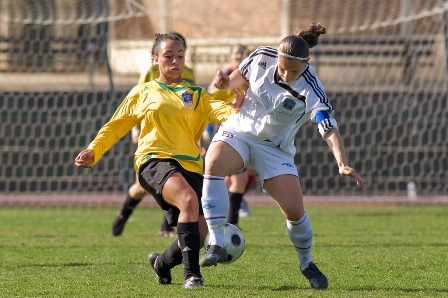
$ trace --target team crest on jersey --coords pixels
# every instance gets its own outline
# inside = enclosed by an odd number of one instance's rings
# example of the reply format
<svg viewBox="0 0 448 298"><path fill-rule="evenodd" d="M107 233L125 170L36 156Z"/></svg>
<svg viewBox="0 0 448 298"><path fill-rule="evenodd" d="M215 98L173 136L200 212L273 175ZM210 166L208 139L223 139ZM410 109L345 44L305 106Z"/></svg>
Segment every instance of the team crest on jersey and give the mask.
<svg viewBox="0 0 448 298"><path fill-rule="evenodd" d="M265 62L259 62L258 64L262 69L266 70L266 67L267 63Z"/></svg>
<svg viewBox="0 0 448 298"><path fill-rule="evenodd" d="M192 108L193 95L191 93L185 92L183 93L182 94L182 99L185 107L188 108Z"/></svg>
<svg viewBox="0 0 448 298"><path fill-rule="evenodd" d="M292 111L294 108L296 104L297 103L293 100L289 98L288 98L284 100L283 103L282 107L280 109L280 113L288 115L292 115Z"/></svg>
<svg viewBox="0 0 448 298"><path fill-rule="evenodd" d="M296 104L294 100L287 98L283 103L283 108L290 111L294 108Z"/></svg>
<svg viewBox="0 0 448 298"><path fill-rule="evenodd" d="M235 135L231 132L227 131L223 131L222 134L222 136L230 138L233 138L234 136Z"/></svg>

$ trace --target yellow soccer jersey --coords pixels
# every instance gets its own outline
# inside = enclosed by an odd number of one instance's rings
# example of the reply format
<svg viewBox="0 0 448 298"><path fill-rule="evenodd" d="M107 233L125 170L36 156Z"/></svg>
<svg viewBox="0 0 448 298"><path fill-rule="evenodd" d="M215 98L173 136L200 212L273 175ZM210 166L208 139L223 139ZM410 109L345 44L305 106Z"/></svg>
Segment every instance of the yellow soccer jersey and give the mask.
<svg viewBox="0 0 448 298"><path fill-rule="evenodd" d="M93 165L122 137L135 125L140 126L141 130L134 161L136 170L145 162L152 158L172 158L177 160L185 170L202 174L203 163L197 144L208 122L222 123L231 115L238 112L224 102L213 98L203 87L195 87L185 82L169 85L154 80L150 82L136 85L129 93L120 105L109 122L102 127L95 138L86 149L94 150L94 158Z"/></svg>
<svg viewBox="0 0 448 298"><path fill-rule="evenodd" d="M229 103L234 101L235 100L235 96L233 91L231 90L223 90L217 89L213 87L213 90L210 92L213 96L215 98L222 101ZM242 93L244 93L247 88L239 87L241 88L239 88Z"/></svg>
<svg viewBox="0 0 448 298"><path fill-rule="evenodd" d="M158 64L153 64L148 70L148 71L142 74L141 75L138 82L139 84L149 82L155 79L158 79L160 75L159 66ZM184 69L181 75L182 80L186 81L192 85L196 85L195 81L194 70L186 66L184 66Z"/></svg>
<svg viewBox="0 0 448 298"><path fill-rule="evenodd" d="M212 92L213 97L214 97L219 100L226 102L233 102L235 98L235 96L232 90L221 90L217 89ZM242 91L244 91L243 89Z"/></svg>

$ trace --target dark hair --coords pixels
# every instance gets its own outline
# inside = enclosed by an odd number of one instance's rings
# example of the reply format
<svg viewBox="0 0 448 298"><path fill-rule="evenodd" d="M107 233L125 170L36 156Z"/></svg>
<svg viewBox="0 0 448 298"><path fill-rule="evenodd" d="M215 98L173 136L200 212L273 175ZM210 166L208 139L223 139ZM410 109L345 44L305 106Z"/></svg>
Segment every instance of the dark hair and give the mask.
<svg viewBox="0 0 448 298"><path fill-rule="evenodd" d="M170 32L169 34L175 35L179 37L179 38L182 42L184 46L185 51L187 47L187 46L185 38L179 33L177 32L172 31L174 32Z"/></svg>
<svg viewBox="0 0 448 298"><path fill-rule="evenodd" d="M162 41L167 40L176 40L180 42L183 46L185 51L185 44L183 39L177 33L173 33L163 34L157 33L155 34L155 38L151 51L151 60L153 61L155 56L157 56L160 49L160 45Z"/></svg>
<svg viewBox="0 0 448 298"><path fill-rule="evenodd" d="M307 30L300 31L295 35L289 36L284 38L280 43L279 49L282 53L296 57L305 58L309 57L309 49L313 47L318 44L318 38L321 34L325 34L326 30L324 26L319 23L312 23Z"/></svg>

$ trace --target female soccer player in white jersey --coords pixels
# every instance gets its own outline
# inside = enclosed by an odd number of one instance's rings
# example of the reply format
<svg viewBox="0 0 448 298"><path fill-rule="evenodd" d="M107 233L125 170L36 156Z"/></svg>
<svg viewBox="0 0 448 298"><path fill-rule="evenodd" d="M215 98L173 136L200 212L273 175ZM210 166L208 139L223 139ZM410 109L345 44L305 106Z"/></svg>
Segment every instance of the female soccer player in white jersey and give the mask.
<svg viewBox="0 0 448 298"><path fill-rule="evenodd" d="M195 87L180 78L185 63L183 42L174 34L157 34L152 49L152 54L159 66L160 72L159 78L150 82L136 85L129 93L118 108L109 122L104 125L89 146L76 157L75 164L81 167L92 167L111 146L136 125L141 127L135 158L135 166L141 186L152 195L162 209L166 210L166 215L170 224L177 224L178 237L164 253L151 253L148 259L156 274L159 284L171 284L171 268L180 264L184 264L184 288L194 288L203 285L199 262L199 252L207 232L207 228L200 203L203 179L203 163L197 143L209 121L220 123L236 111L221 101L214 99L203 87ZM229 105L239 108L244 96L235 89L239 101Z"/></svg>
<svg viewBox="0 0 448 298"><path fill-rule="evenodd" d="M254 168L258 173L264 189L277 203L286 219L287 231L298 257L301 272L309 281L312 288L324 289L328 287L328 280L313 262L311 257L312 231L310 220L304 209L302 192L294 159L295 152L294 139L299 128L310 119L317 124L319 131L334 155L341 175L350 176L361 186L367 183L353 168L349 167L342 140L337 128L337 121L332 117L333 109L314 70L309 64L309 48L317 45L319 35L325 33L325 27L319 24L311 24L308 30L302 31L296 35L285 37L281 42L278 49L265 46L257 49L241 63L238 69L228 76L218 71L214 81L216 87L222 89L233 89L251 83L239 114L230 116L214 137L206 155L202 204L210 235L210 245L200 261L200 266L212 266L226 259L227 254L223 248L223 228L229 208L229 202L224 177L246 166Z"/></svg>

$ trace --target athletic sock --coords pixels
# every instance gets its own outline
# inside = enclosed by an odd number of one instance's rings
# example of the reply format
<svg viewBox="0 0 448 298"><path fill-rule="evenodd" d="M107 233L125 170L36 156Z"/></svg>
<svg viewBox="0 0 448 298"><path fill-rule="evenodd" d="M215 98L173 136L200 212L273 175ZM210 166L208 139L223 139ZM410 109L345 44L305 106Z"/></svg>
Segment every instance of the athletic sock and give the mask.
<svg viewBox="0 0 448 298"><path fill-rule="evenodd" d="M121 214L126 218L129 218L133 211L136 206L140 203L141 199L135 199L133 198L128 194L126 198L126 200L121 210Z"/></svg>
<svg viewBox="0 0 448 298"><path fill-rule="evenodd" d="M230 192L229 195L229 200L230 204L229 213L227 218L227 222L236 225L238 224L239 216L239 211L243 198L243 194Z"/></svg>
<svg viewBox="0 0 448 298"><path fill-rule="evenodd" d="M229 212L229 204L228 191L225 182L224 177L204 175L203 192L201 200L205 218L209 229L209 243L212 245L224 246L224 234L223 227L226 221L227 216Z"/></svg>
<svg viewBox="0 0 448 298"><path fill-rule="evenodd" d="M312 229L310 221L308 216L306 212L301 219L297 221L293 221L287 220L287 228L289 237L293 244L297 254L300 264L301 269L305 269L312 260L311 256L312 236Z"/></svg>
<svg viewBox="0 0 448 298"><path fill-rule="evenodd" d="M179 239L180 247L182 254L182 262L184 266L184 279L187 279L192 276L196 276L201 277L199 262L200 238L199 230L199 226L198 222L190 222L186 223L178 223L177 228Z"/></svg>
<svg viewBox="0 0 448 298"><path fill-rule="evenodd" d="M178 245L178 240L176 239L167 250L160 255L157 259L158 264L158 268L163 268L163 270L167 271L180 264L182 264L182 252L179 246Z"/></svg>

